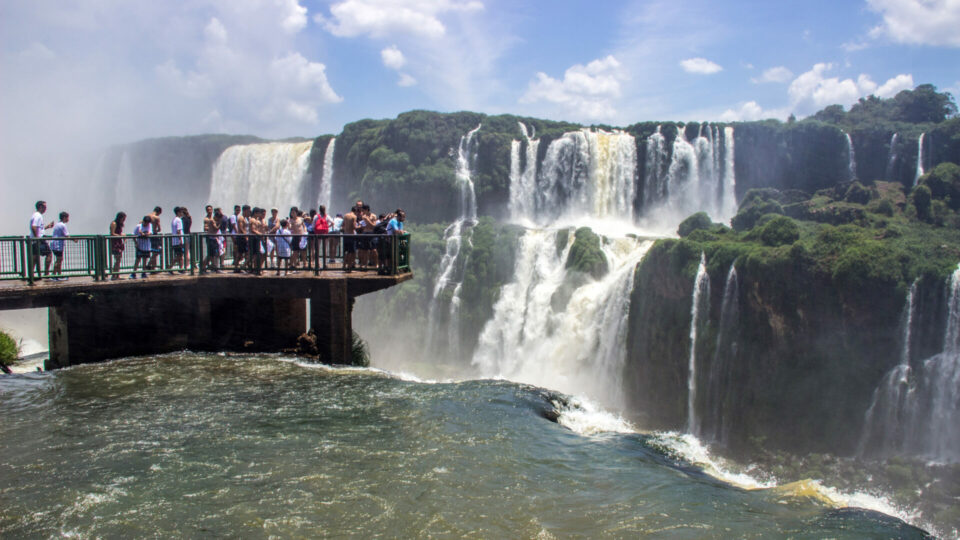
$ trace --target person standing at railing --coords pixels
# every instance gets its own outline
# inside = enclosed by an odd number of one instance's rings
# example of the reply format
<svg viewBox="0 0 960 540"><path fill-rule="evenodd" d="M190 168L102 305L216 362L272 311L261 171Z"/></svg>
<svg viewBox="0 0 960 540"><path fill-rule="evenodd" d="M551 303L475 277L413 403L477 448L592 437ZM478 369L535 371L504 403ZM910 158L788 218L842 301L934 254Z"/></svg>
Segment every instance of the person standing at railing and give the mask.
<svg viewBox="0 0 960 540"><path fill-rule="evenodd" d="M150 239L150 247L151 255L149 269L152 270L157 268L157 262L162 250L162 239L159 235L161 234L161 226L159 217L162 212L162 208L157 205L149 216L151 226L150 235L152 235Z"/></svg>
<svg viewBox="0 0 960 540"><path fill-rule="evenodd" d="M112 274L111 280L120 280L119 272L125 246L123 238L111 238L109 243L110 247L110 252L113 259ZM115 220L111 222L109 230L111 237L118 237L122 236L126 215L123 211L116 213Z"/></svg>
<svg viewBox="0 0 960 540"><path fill-rule="evenodd" d="M148 270L148 264L153 254L151 238L152 230L152 217L148 215L143 217L143 221L134 228L133 235L135 236L136 256L132 273L130 279L136 279L136 271L138 266L142 263L141 270L141 278L146 280L147 276L145 271Z"/></svg>
<svg viewBox="0 0 960 540"><path fill-rule="evenodd" d="M315 248L319 250L318 259L319 260L327 256L327 253L331 251L327 237L330 231L330 223L324 205L319 205L318 212L314 219L313 233L316 237Z"/></svg>
<svg viewBox="0 0 960 540"><path fill-rule="evenodd" d="M219 256L219 245L216 235L218 231L217 219L215 218L214 209L210 204L205 207L206 216L203 221L203 230L206 235L204 239L206 250L206 255L201 263L202 270L211 270L218 273L219 271L216 266L216 261Z"/></svg>
<svg viewBox="0 0 960 540"><path fill-rule="evenodd" d="M235 211L239 208L242 212L230 217L231 224L234 228L234 233L233 237L234 245L234 273L240 273L242 264L246 257L248 270L250 266L250 257L253 255L248 255L250 245L248 235L250 231L251 208L248 204L241 207L235 207Z"/></svg>
<svg viewBox="0 0 960 540"><path fill-rule="evenodd" d="M267 222L268 230L279 231L280 225L278 215L278 209L274 208L271 211L271 215ZM277 262L275 260L276 254L276 244L268 239L268 243L267 262L270 267Z"/></svg>
<svg viewBox="0 0 960 540"><path fill-rule="evenodd" d="M173 235L171 241L174 256L170 266L170 273L173 274L172 268L179 266L180 273L184 273L184 247L185 243L184 238L184 228L182 218L182 208L178 206L174 208L174 217L171 222L171 235Z"/></svg>
<svg viewBox="0 0 960 540"><path fill-rule="evenodd" d="M305 235L306 231L304 222L302 218L302 214L297 207L291 207L289 217L289 224L292 236L290 264L293 269L292 273L297 273L297 269L306 245L306 239Z"/></svg>
<svg viewBox="0 0 960 540"><path fill-rule="evenodd" d="M46 242L42 239L44 235L44 231L53 227L53 222L44 226L43 214L47 210L46 202L41 200L35 203L35 211L31 217L30 224L30 236L33 240L29 246L32 254L31 259L31 266L35 268L35 280L41 280L41 273L40 258L44 257L44 274L48 274L50 265L50 249Z"/></svg>
<svg viewBox="0 0 960 540"><path fill-rule="evenodd" d="M277 275L280 275L280 268L285 262L284 276L289 272L291 251L291 233L288 220L284 219L279 222L280 229L277 233L276 239L277 267Z"/></svg>
<svg viewBox="0 0 960 540"><path fill-rule="evenodd" d="M183 226L183 233L187 239L190 238L192 223L192 218L187 208L185 207L181 207L181 219ZM189 240L184 242L184 255L185 261L191 261L190 254L190 247L191 242ZM192 268L192 261L191 264L191 270Z"/></svg>
<svg viewBox="0 0 960 540"><path fill-rule="evenodd" d="M221 209L218 207L214 209L214 219L217 221L220 234L216 237L218 245L218 252L219 268L224 269L224 262L226 251L226 237L233 232L228 217L223 214Z"/></svg>
<svg viewBox="0 0 960 540"><path fill-rule="evenodd" d="M50 279L54 281L65 281L69 278L61 276L62 272L62 265L64 257L64 239L70 236L66 225L69 221L69 213L64 211L59 214L59 220L53 228L52 236L60 239L52 241L50 247L55 257L54 268L54 273L56 277ZM78 243L78 239L72 239L72 243Z"/></svg>
<svg viewBox="0 0 960 540"><path fill-rule="evenodd" d="M357 241L355 236L357 221L357 214L361 210L356 206L343 216L342 226L343 242L344 267L348 272L355 268L357 245Z"/></svg>

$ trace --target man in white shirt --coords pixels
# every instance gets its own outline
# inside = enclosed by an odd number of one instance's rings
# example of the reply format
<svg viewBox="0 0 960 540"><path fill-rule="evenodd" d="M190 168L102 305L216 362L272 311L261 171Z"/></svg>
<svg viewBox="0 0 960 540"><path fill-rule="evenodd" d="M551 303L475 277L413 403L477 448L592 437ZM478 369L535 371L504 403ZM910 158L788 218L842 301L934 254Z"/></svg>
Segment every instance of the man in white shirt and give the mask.
<svg viewBox="0 0 960 540"><path fill-rule="evenodd" d="M69 278L60 276L64 257L65 240L69 235L67 224L69 221L69 213L64 211L59 214L59 220L53 228L52 236L54 240L50 242L50 248L55 257L54 267L53 271L56 277L50 279L54 281L65 281ZM79 242L76 238L71 240L75 243Z"/></svg>
<svg viewBox="0 0 960 540"><path fill-rule="evenodd" d="M178 206L174 208L174 217L171 223L171 242L173 249L174 256L170 268L170 273L173 274L172 268L179 265L180 273L184 273L184 231L182 219L182 208Z"/></svg>
<svg viewBox="0 0 960 540"><path fill-rule="evenodd" d="M44 257L44 274L48 274L51 261L50 257L51 253L49 247L46 242L42 239L44 235L44 230L54 227L52 223L44 225L43 214L47 210L46 202L41 200L36 202L35 206L36 210L32 216L30 222L30 238L39 240L32 241L30 246L32 255L31 266L36 268L35 279L40 280L41 276L40 256Z"/></svg>

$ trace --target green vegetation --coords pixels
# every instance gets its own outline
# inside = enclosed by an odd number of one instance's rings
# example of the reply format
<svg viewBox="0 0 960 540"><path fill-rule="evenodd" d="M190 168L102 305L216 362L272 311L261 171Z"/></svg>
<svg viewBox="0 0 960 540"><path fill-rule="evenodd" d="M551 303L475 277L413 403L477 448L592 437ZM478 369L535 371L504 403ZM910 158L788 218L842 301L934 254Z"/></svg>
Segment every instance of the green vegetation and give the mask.
<svg viewBox="0 0 960 540"><path fill-rule="evenodd" d="M601 238L589 228L583 227L576 230L574 242L569 251L565 266L578 272L591 275L596 279L603 277L609 270L608 264L601 248Z"/></svg>
<svg viewBox="0 0 960 540"><path fill-rule="evenodd" d="M15 362L19 357L20 349L18 342L11 336L5 332L0 331L0 364L9 366Z"/></svg>
<svg viewBox="0 0 960 540"><path fill-rule="evenodd" d="M681 238L686 237L695 230L710 229L713 224L708 215L704 212L697 212L681 222L678 228L678 234Z"/></svg>
<svg viewBox="0 0 960 540"><path fill-rule="evenodd" d="M363 367L368 367L370 362L368 348L366 344L356 331L353 331L351 339L351 365Z"/></svg>

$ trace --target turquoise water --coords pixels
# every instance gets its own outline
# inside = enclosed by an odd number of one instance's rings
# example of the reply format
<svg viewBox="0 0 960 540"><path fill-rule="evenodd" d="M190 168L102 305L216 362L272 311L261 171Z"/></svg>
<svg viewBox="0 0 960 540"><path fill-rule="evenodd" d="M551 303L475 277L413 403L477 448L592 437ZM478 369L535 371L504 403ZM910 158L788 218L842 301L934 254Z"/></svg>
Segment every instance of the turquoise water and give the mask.
<svg viewBox="0 0 960 540"><path fill-rule="evenodd" d="M550 419L574 414L566 398L542 389L503 381L432 383L404 380L371 370L329 369L272 357L183 354L83 366L55 372L0 378L0 533L5 537L93 536L102 537L199 537L336 536L520 538L528 537L787 538L923 538L925 533L889 516L864 510L839 508L802 489L744 489L722 482L664 452L654 437L636 433L580 434Z"/></svg>

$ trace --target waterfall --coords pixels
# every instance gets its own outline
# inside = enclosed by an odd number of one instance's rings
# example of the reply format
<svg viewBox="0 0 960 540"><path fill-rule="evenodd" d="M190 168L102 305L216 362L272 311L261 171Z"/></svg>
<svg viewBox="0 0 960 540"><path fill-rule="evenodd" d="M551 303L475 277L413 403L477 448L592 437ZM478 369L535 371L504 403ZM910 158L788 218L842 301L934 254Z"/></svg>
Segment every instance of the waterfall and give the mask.
<svg viewBox="0 0 960 540"><path fill-rule="evenodd" d="M223 152L214 164L210 194L211 203L226 208L235 204L248 204L272 208L282 208L300 204L309 164L313 141L297 143L271 143L230 146Z"/></svg>
<svg viewBox="0 0 960 540"><path fill-rule="evenodd" d="M458 148L455 177L460 191L460 217L445 230L445 252L440 264L437 281L434 286L433 297L428 310L428 329L427 342L429 346L436 347L434 329L438 323L436 319L442 292L453 287L449 301L447 328L447 352L455 358L459 357L460 351L459 335L460 293L466 265L466 259L460 257L463 241L471 246L472 229L477 221L477 214L475 188L472 176L476 158L476 147L473 136L483 126L479 125L461 138Z"/></svg>
<svg viewBox="0 0 960 540"><path fill-rule="evenodd" d="M661 126L658 125L655 133L651 134L646 141L646 165L643 196L644 206L649 208L666 197L666 177L663 173L666 166L668 156L665 137L661 134Z"/></svg>
<svg viewBox="0 0 960 540"><path fill-rule="evenodd" d="M632 218L635 185L634 178L636 170L636 147L634 137L623 132L584 129L579 131L566 133L549 144L537 180L536 215L538 223L550 223L560 217Z"/></svg>
<svg viewBox="0 0 960 540"><path fill-rule="evenodd" d="M913 186L916 186L919 179L925 172L924 167L924 145L925 133L921 133L920 137L918 140L916 164L916 171Z"/></svg>
<svg viewBox="0 0 960 540"><path fill-rule="evenodd" d="M947 463L960 462L960 264L949 280L947 304L948 308L942 352L925 360L914 370L911 366L911 336L915 307L916 281L908 294L902 328L903 342L899 364L886 374L874 394L873 400L866 414L864 429L858 450L859 455L884 457L894 455L907 455Z"/></svg>
<svg viewBox="0 0 960 540"><path fill-rule="evenodd" d="M331 198L334 174L334 157L336 137L330 139L324 154L323 167L319 200L319 204L325 205L329 212L331 209Z"/></svg>
<svg viewBox="0 0 960 540"><path fill-rule="evenodd" d="M723 189L721 206L722 210L720 218L723 222L727 222L736 215L738 208L736 196L735 159L734 128L729 126L724 128L724 133L723 137L724 145L723 170Z"/></svg>
<svg viewBox="0 0 960 540"><path fill-rule="evenodd" d="M704 409L707 413L706 424L701 423L700 430L696 435L702 438L708 438L723 444L728 440L729 430L729 419L724 416L728 411L726 405L730 399L733 380L731 371L736 360L737 350L736 333L739 327L739 285L735 265L731 264L724 288L716 346L709 373L707 388L703 399Z"/></svg>
<svg viewBox="0 0 960 540"><path fill-rule="evenodd" d="M481 332L473 363L483 376L505 378L589 397L613 408L623 407L622 372L626 355L625 345L634 270L653 242L629 238L605 239L601 247L610 267L610 272L599 280L568 272L564 265L575 236L569 229L566 243L558 247L558 230L529 229L521 239L513 280L504 286L493 309L494 313Z"/></svg>
<svg viewBox="0 0 960 540"><path fill-rule="evenodd" d="M696 382L697 375L696 370L696 353L697 333L700 317L700 307L701 299L709 300L710 287L709 276L707 272L705 254L701 252L701 258L695 280L692 296L690 336L690 349L688 365L688 398L687 409L688 415L687 432L695 434L699 431L699 425L696 413L696 395L697 391Z"/></svg>
<svg viewBox="0 0 960 540"><path fill-rule="evenodd" d="M686 139L684 130L681 126L674 141L671 162L668 168L666 183L668 195L668 206L677 211L679 220L703 208L699 196L699 169L697 151Z"/></svg>
<svg viewBox="0 0 960 540"><path fill-rule="evenodd" d="M857 178L856 171L856 159L852 139L849 133L843 131L846 141L847 147L848 165L849 179L852 181Z"/></svg>
<svg viewBox="0 0 960 540"><path fill-rule="evenodd" d="M526 140L526 153L522 169L520 159L521 141L515 140L511 142L510 196L509 203L510 214L515 221L533 221L536 214L537 162L537 155L540 141L533 138L533 135L522 122L518 122L521 131Z"/></svg>
<svg viewBox="0 0 960 540"><path fill-rule="evenodd" d="M898 141L898 133L895 132L891 137L888 153L888 160L885 172L885 179L892 180L894 176L894 169L897 157L897 150L896 146Z"/></svg>

